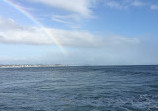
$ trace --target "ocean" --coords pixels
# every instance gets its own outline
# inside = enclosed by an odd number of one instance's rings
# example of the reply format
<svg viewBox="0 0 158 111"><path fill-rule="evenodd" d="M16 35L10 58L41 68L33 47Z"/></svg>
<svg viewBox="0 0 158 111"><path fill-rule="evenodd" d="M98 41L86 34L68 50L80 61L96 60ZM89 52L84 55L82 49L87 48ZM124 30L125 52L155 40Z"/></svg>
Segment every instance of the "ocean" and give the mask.
<svg viewBox="0 0 158 111"><path fill-rule="evenodd" d="M67 66L65 67L38 67L4 68L0 68L0 111L158 111L158 66Z"/></svg>

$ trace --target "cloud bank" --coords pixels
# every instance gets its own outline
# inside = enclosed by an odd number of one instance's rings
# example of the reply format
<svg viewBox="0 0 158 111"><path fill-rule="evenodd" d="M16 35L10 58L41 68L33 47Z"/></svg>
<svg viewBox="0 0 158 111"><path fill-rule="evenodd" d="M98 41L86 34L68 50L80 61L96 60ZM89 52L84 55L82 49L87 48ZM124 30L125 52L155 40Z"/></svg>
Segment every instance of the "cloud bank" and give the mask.
<svg viewBox="0 0 158 111"><path fill-rule="evenodd" d="M41 29L43 28L33 27L23 27L17 24L11 19L6 19L0 18L0 41L1 43L16 44L22 44L41 45L56 45L52 38L50 37L53 37L64 46L75 47L80 47L95 48L100 47L98 48L109 46L113 46L131 44L137 44L139 43L139 39L135 38L128 38L119 36L101 37L98 36L90 33L86 31L81 31L67 30L48 28L44 28L48 31L46 32ZM45 34L49 32L51 36L47 36L47 34Z"/></svg>
<svg viewBox="0 0 158 111"><path fill-rule="evenodd" d="M18 64L24 64L28 63L41 64L57 64L55 63L64 64L87 65L115 65L132 64L130 65L137 64L156 64L158 61L155 61L158 55L158 53L155 51L157 46L153 46L154 44L152 38L150 39L151 41L146 40L145 42L140 38L132 38L120 36L112 35L114 36L101 36L93 34L87 31L75 30L67 30L50 28L46 28L49 33L54 37L66 48L74 49L76 50L69 50L68 55L69 56L65 56L58 50L54 50L53 48L53 51L46 54L42 54L39 56L33 56L29 55L29 57L25 57L24 55L23 57L11 56L13 57L1 55L0 58L0 62L6 64L11 64L9 63ZM56 46L55 42L49 36L48 38L44 31L39 27L25 27L20 25L16 23L12 19L8 19L0 18L0 43L7 44L24 44L37 46L36 45Z"/></svg>

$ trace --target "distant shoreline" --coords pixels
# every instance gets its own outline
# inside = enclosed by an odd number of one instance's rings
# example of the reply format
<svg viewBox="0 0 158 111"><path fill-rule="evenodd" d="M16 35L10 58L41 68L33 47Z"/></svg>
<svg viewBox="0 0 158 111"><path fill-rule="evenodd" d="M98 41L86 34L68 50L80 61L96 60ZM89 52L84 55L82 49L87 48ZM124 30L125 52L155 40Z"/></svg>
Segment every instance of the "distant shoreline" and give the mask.
<svg viewBox="0 0 158 111"><path fill-rule="evenodd" d="M27 65L0 65L0 68L16 68L29 67L58 67L71 66L69 65L64 65L60 64L50 65L29 65L25 64Z"/></svg>
<svg viewBox="0 0 158 111"><path fill-rule="evenodd" d="M40 64L39 65L37 64L38 65L28 64L16 64L18 65L14 64L16 65L0 65L0 68L21 68L25 67L23 68L28 67L64 67L68 66L66 67L71 66L88 66L86 67L90 66L88 67L93 66L100 66L113 67L121 67L125 66L123 67L128 66L158 66L158 65L70 65L58 64L46 65L42 64L44 65Z"/></svg>

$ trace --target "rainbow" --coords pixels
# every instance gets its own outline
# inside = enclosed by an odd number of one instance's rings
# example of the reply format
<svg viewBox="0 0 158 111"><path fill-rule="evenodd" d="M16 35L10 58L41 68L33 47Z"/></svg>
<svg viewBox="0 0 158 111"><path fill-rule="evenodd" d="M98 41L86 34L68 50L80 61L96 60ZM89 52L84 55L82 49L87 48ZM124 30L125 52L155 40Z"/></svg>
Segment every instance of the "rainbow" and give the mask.
<svg viewBox="0 0 158 111"><path fill-rule="evenodd" d="M15 9L25 16L29 19L39 27L40 27L40 28L46 35L48 37L53 40L63 53L66 55L66 52L61 43L52 35L50 31L46 28L32 15L26 10L22 7L8 0L1 0L6 3L7 3L7 4Z"/></svg>

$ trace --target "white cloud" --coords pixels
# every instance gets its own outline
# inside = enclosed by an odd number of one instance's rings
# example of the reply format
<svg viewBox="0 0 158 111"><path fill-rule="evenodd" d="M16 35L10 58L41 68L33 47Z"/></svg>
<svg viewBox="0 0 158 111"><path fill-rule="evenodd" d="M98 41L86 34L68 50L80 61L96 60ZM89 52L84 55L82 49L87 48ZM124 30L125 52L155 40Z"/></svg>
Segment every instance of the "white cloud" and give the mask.
<svg viewBox="0 0 158 111"><path fill-rule="evenodd" d="M3 43L13 43L30 44L50 44L53 42L49 40L44 33L41 33L41 29L39 28L40 29L33 27L23 27L15 23L12 19L8 19L0 18L0 42Z"/></svg>
<svg viewBox="0 0 158 111"><path fill-rule="evenodd" d="M124 9L128 7L126 5L121 3L121 2L116 1L106 0L105 3L105 5L111 8L120 9Z"/></svg>
<svg viewBox="0 0 158 111"><path fill-rule="evenodd" d="M72 28L80 28L81 18L79 15L75 14L70 14L72 15L53 15L52 18L53 21L65 24L66 25L71 27Z"/></svg>
<svg viewBox="0 0 158 111"><path fill-rule="evenodd" d="M138 7L144 6L146 4L144 2L137 0L119 0L121 1L115 0L105 0L104 2L106 6L111 7L109 8L120 9L124 9L131 8L131 6Z"/></svg>
<svg viewBox="0 0 158 111"><path fill-rule="evenodd" d="M146 40L146 44L144 41L142 44L142 39L136 38L131 38L120 36L107 36L101 37L99 36L86 31L72 30L66 30L50 28L46 28L48 32L58 40L63 46L71 48L75 48L75 50L68 50L68 56L64 56L60 51L56 50L44 55L40 54L43 56L32 55L28 57L24 56L7 56L1 55L0 60L1 63L8 64L12 63L15 64L15 63L20 64L32 63L39 64L54 64L58 63L65 64L78 64L82 65L86 64L95 65L104 64L108 65L133 64L152 64L157 63L156 58L158 54L156 51L157 45L156 45L154 50L151 46L153 45L153 40L149 42L149 40ZM8 19L0 18L0 43L13 44L22 44L45 45L55 45L54 41L51 39L46 37L46 34L41 31L41 28L35 27L24 27L15 23L13 19Z"/></svg>
<svg viewBox="0 0 158 111"><path fill-rule="evenodd" d="M0 31L6 30L10 30L15 28L16 29L21 29L22 27L16 24L13 19L5 19L0 17L0 28L1 30Z"/></svg>
<svg viewBox="0 0 158 111"><path fill-rule="evenodd" d="M43 3L50 6L57 8L58 8L69 11L75 13L77 13L85 17L91 17L92 12L91 8L93 7L95 0L70 0L72 1L68 0L29 0L31 1Z"/></svg>
<svg viewBox="0 0 158 111"><path fill-rule="evenodd" d="M144 3L137 0L136 0L132 2L131 5L137 7L144 6L145 4Z"/></svg>
<svg viewBox="0 0 158 111"><path fill-rule="evenodd" d="M117 2L111 1L113 2L108 2L107 5L108 6L112 8L116 8L121 9L123 7Z"/></svg>
<svg viewBox="0 0 158 111"><path fill-rule="evenodd" d="M158 5L151 5L150 9L151 8L153 10L158 10Z"/></svg>
<svg viewBox="0 0 158 111"><path fill-rule="evenodd" d="M55 45L55 42L50 37L51 36L56 37L54 38L64 46L75 47L96 47L94 48L100 47L113 46L117 46L133 44L138 44L139 42L140 41L136 38L129 38L118 36L103 37L99 37L86 31L80 31L66 30L49 28L45 28L46 31L47 29L46 35L45 33L41 28L33 27L23 27L15 23L13 20L0 18L0 42L3 43L29 44L38 45ZM48 39L47 33L49 33L49 38Z"/></svg>

